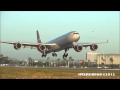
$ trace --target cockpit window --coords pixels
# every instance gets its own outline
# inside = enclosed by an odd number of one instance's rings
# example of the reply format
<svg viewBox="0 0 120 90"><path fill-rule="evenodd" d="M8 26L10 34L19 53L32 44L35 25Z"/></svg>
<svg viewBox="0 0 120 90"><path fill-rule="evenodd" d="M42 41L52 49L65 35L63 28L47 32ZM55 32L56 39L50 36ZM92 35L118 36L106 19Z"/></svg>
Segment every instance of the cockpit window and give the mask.
<svg viewBox="0 0 120 90"><path fill-rule="evenodd" d="M72 33L75 34L80 34L78 33Z"/></svg>

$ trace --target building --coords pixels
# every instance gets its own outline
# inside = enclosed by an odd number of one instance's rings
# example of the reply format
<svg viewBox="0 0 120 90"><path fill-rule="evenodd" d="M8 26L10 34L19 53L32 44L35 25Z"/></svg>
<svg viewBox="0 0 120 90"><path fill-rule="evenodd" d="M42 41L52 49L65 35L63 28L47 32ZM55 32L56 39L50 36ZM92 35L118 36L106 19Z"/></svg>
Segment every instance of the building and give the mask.
<svg viewBox="0 0 120 90"><path fill-rule="evenodd" d="M120 65L120 54L97 54L97 64L100 65L100 64L107 65L112 65L110 64L116 65Z"/></svg>
<svg viewBox="0 0 120 90"><path fill-rule="evenodd" d="M96 62L97 58L97 54L99 53L95 52L87 52L86 55L86 60L90 60L92 62Z"/></svg>

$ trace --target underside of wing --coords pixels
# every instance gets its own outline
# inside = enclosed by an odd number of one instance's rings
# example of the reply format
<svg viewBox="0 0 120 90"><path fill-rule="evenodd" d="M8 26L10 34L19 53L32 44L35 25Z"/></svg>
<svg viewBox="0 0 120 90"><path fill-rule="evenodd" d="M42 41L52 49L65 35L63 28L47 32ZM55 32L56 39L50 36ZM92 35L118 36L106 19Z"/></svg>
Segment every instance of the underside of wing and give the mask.
<svg viewBox="0 0 120 90"><path fill-rule="evenodd" d="M94 44L94 45L101 44L108 43L108 39L106 42L102 42L94 43L86 42L88 43L77 43L77 44L82 46L85 47L90 46Z"/></svg>
<svg viewBox="0 0 120 90"><path fill-rule="evenodd" d="M79 43L73 42L74 47L75 51L79 52L83 50L83 47L88 48L86 47L90 47L91 50L94 51L98 49L98 45L96 44L101 44L108 43L108 40L107 42L103 42L95 43L88 43L90 42L84 43Z"/></svg>
<svg viewBox="0 0 120 90"><path fill-rule="evenodd" d="M47 48L48 47L58 45L55 43L46 43L48 44L44 43L36 43L22 42L13 42L9 41L3 42L5 41L0 41L0 43L13 44L15 49L21 48L23 46L25 48L37 48L39 46L45 46Z"/></svg>

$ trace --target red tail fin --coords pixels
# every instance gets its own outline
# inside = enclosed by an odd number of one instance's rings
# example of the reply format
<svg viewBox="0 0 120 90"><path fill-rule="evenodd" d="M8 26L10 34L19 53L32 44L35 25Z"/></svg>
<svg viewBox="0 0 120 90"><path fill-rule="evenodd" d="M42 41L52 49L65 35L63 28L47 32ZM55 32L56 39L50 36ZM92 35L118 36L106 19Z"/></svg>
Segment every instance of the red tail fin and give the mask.
<svg viewBox="0 0 120 90"><path fill-rule="evenodd" d="M38 30L37 31L37 41L38 43L42 43L40 38Z"/></svg>

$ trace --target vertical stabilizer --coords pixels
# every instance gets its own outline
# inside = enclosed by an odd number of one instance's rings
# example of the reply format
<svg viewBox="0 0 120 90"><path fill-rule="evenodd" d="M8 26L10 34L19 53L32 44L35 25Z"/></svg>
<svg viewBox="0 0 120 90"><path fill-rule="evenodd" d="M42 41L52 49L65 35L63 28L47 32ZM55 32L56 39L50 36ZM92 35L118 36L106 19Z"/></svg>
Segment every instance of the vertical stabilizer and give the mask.
<svg viewBox="0 0 120 90"><path fill-rule="evenodd" d="M37 31L37 41L38 43L42 43L40 38L38 30Z"/></svg>

